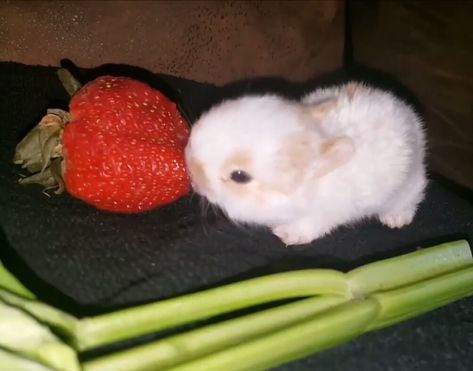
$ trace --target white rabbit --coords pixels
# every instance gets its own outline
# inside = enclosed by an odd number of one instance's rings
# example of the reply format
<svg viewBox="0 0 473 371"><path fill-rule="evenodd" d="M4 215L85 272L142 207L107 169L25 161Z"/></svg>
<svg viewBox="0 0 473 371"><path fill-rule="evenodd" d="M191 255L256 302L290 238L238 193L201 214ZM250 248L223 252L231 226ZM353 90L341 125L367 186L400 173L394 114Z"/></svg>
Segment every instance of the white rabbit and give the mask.
<svg viewBox="0 0 473 371"><path fill-rule="evenodd" d="M306 244L332 231L337 227L368 217L377 216L387 227L398 228L410 224L423 197L427 181L425 166L425 137L421 121L412 108L389 93L360 83L352 82L341 86L317 90L297 102L274 95L245 96L218 104L202 115L193 127L186 150L186 161L194 190L218 206L232 219L238 222L267 226L287 245Z"/></svg>

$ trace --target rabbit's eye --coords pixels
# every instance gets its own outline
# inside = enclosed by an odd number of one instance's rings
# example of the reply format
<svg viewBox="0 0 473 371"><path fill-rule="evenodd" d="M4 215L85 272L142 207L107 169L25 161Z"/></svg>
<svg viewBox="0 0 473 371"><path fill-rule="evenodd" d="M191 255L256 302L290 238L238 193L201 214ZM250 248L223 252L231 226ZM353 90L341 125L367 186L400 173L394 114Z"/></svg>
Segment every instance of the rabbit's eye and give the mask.
<svg viewBox="0 0 473 371"><path fill-rule="evenodd" d="M230 179L235 182L237 183L244 184L249 183L252 179L252 178L249 174L242 170L234 170L230 175Z"/></svg>

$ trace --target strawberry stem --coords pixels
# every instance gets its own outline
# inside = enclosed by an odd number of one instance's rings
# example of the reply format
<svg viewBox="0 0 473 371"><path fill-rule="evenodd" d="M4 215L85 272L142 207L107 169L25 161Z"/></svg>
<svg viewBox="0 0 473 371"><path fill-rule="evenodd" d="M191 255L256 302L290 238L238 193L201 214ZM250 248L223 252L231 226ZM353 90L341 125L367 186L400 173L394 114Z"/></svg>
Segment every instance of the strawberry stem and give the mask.
<svg viewBox="0 0 473 371"><path fill-rule="evenodd" d="M82 86L82 84L74 77L70 71L65 68L60 68L57 72L57 74L63 86L70 96L73 96Z"/></svg>

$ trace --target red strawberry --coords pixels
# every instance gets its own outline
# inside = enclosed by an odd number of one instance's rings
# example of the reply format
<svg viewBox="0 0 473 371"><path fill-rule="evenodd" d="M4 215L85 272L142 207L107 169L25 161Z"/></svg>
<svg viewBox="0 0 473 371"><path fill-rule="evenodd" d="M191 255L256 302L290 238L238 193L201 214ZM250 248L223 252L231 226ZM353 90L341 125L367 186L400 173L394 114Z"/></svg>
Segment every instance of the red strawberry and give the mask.
<svg viewBox="0 0 473 371"><path fill-rule="evenodd" d="M173 103L161 93L138 81L122 77L102 76L84 86L74 95L70 103L70 119L65 112L50 112L29 135L39 130L49 130L40 152L50 154L46 159L42 155L39 167L37 157L28 156L32 151L28 135L17 147L15 162L33 172L43 169L21 183L39 183L51 186L51 177L60 183L62 178L66 190L75 197L104 210L125 213L143 212L174 201L187 194L190 189L184 161L184 150L190 130ZM61 158L60 176L55 171L57 161L56 157Z"/></svg>

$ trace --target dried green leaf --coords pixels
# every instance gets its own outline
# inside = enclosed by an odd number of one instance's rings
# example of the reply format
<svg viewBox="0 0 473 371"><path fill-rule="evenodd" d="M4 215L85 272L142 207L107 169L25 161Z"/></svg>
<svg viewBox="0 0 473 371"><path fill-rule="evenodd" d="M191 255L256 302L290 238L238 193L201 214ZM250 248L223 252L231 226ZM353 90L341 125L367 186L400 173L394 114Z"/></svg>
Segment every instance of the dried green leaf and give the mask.
<svg viewBox="0 0 473 371"><path fill-rule="evenodd" d="M17 181L21 184L39 184L48 187L54 188L58 185L57 184L55 177L53 176L50 168L46 168L43 172L38 172L32 175L27 177L21 178Z"/></svg>

